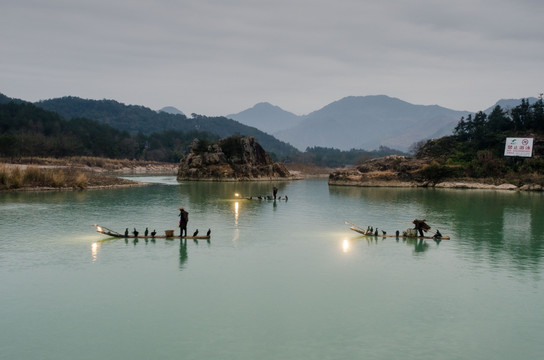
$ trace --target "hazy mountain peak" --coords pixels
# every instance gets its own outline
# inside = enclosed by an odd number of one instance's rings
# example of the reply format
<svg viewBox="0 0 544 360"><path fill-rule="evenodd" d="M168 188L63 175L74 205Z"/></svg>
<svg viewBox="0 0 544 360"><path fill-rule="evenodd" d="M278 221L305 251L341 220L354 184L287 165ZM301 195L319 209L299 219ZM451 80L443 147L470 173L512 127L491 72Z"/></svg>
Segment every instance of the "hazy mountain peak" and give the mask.
<svg viewBox="0 0 544 360"><path fill-rule="evenodd" d="M162 108L157 112L164 112L169 114L180 115L185 115L183 112L176 108L172 106L167 106Z"/></svg>
<svg viewBox="0 0 544 360"><path fill-rule="evenodd" d="M444 135L450 133L461 117L468 113L453 110L434 105L416 105L385 95L373 95L369 96L351 96L345 97L307 115L299 125L274 134L279 138L303 150L307 147L312 146L334 147L343 150L348 150L352 148L371 150L383 145L393 148L405 150L413 143L436 134Z"/></svg>
<svg viewBox="0 0 544 360"><path fill-rule="evenodd" d="M290 112L284 110L278 106L273 105L267 102L261 102L254 105L254 106L239 113L228 115L225 117L233 119L243 124L257 128L270 134L295 126L302 120L302 118Z"/></svg>

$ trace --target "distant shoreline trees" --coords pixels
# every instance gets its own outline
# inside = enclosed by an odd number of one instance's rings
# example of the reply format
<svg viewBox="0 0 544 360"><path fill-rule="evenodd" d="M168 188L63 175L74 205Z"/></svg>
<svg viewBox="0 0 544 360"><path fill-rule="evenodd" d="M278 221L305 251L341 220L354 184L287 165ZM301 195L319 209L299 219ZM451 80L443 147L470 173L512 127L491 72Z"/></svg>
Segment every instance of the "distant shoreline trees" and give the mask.
<svg viewBox="0 0 544 360"><path fill-rule="evenodd" d="M417 152L416 157L429 157L436 160L434 167L444 173L451 173L453 168L457 177L464 176L476 178L491 177L504 177L514 173L520 174L540 176L544 173L544 109L542 97L532 104L527 100L523 99L519 105L508 111L497 105L488 115L481 111L461 119L455 128L453 135L429 141L422 145ZM503 156L506 137L531 137L535 138L533 146L533 157L522 159ZM444 167L449 167L449 171L445 171Z"/></svg>
<svg viewBox="0 0 544 360"><path fill-rule="evenodd" d="M10 102L6 104L0 104L0 156L11 158L34 156L51 157L86 156L104 157L114 159L132 159L167 162L178 162L185 153L192 140L196 137L211 140L217 140L217 136L206 132L198 131L185 132L172 130L146 135L139 133L133 136L126 131L118 130L108 125L90 119L76 118L68 121L56 113L42 109L30 103L20 103Z"/></svg>

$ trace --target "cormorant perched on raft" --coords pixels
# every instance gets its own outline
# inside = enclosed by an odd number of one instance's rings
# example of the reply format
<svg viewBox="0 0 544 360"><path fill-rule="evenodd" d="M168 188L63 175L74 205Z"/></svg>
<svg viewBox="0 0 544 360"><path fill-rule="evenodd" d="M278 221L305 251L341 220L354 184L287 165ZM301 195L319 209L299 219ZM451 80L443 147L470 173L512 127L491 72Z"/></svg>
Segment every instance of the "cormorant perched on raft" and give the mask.
<svg viewBox="0 0 544 360"><path fill-rule="evenodd" d="M128 228L126 228L125 233L125 237L128 237L129 233Z"/></svg>
<svg viewBox="0 0 544 360"><path fill-rule="evenodd" d="M399 230L397 230L396 232L396 236L398 239L399 235Z"/></svg>
<svg viewBox="0 0 544 360"><path fill-rule="evenodd" d="M144 233L144 237L145 235L147 237L149 232L147 226Z"/></svg>
<svg viewBox="0 0 544 360"><path fill-rule="evenodd" d="M134 229L133 233L135 238L137 238L139 233L135 228Z"/></svg>
<svg viewBox="0 0 544 360"><path fill-rule="evenodd" d="M374 236L378 236L378 228L376 228L374 234Z"/></svg>
<svg viewBox="0 0 544 360"><path fill-rule="evenodd" d="M193 237L196 237L199 231L198 232L198 228L193 234Z"/></svg>
<svg viewBox="0 0 544 360"><path fill-rule="evenodd" d="M443 235L439 232L438 228L437 230L433 237L436 238L441 238L442 236Z"/></svg>
<svg viewBox="0 0 544 360"><path fill-rule="evenodd" d="M386 231L382 231L384 230L381 231L384 236L386 235Z"/></svg>
<svg viewBox="0 0 544 360"><path fill-rule="evenodd" d="M155 237L156 233L156 232L155 228L151 233L151 236L154 237Z"/></svg>
<svg viewBox="0 0 544 360"><path fill-rule="evenodd" d="M209 237L211 233L211 229L208 229L207 234L206 232L206 236L208 236Z"/></svg>

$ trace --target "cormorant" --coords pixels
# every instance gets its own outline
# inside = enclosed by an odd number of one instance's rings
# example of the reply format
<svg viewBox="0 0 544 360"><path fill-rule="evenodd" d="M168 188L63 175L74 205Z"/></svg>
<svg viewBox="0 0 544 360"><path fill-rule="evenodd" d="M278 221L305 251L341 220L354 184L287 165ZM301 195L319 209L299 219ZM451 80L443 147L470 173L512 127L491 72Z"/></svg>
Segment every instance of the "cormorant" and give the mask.
<svg viewBox="0 0 544 360"><path fill-rule="evenodd" d="M374 236L378 236L378 229L377 227L374 233Z"/></svg>
<svg viewBox="0 0 544 360"><path fill-rule="evenodd" d="M207 233L205 234L209 237L211 233L211 229L208 229Z"/></svg>
<svg viewBox="0 0 544 360"><path fill-rule="evenodd" d="M144 237L145 235L147 237L149 232L147 226L144 233Z"/></svg>
<svg viewBox="0 0 544 360"><path fill-rule="evenodd" d="M198 232L198 228L193 234L193 237L196 237L199 231Z"/></svg>
<svg viewBox="0 0 544 360"><path fill-rule="evenodd" d="M126 228L125 233L125 237L128 237L129 233L128 228Z"/></svg>
<svg viewBox="0 0 544 360"><path fill-rule="evenodd" d="M442 236L443 235L439 232L438 228L437 230L433 237L437 238L441 238Z"/></svg>
<svg viewBox="0 0 544 360"><path fill-rule="evenodd" d="M156 233L156 232L155 228L151 233L151 236L154 237L155 237Z"/></svg>
<svg viewBox="0 0 544 360"><path fill-rule="evenodd" d="M135 228L134 229L133 233L135 238L137 238L139 233Z"/></svg>
<svg viewBox="0 0 544 360"><path fill-rule="evenodd" d="M399 237L399 232L397 229L396 233L396 237Z"/></svg>
<svg viewBox="0 0 544 360"><path fill-rule="evenodd" d="M382 229L382 233L385 237L386 234L386 231L383 231Z"/></svg>

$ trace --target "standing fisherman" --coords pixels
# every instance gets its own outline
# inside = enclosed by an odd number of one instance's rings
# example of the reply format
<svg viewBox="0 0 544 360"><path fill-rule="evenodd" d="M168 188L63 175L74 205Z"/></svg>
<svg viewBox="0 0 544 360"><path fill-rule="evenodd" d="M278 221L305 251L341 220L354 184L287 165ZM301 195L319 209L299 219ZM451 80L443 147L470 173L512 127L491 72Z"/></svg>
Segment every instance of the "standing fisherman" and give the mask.
<svg viewBox="0 0 544 360"><path fill-rule="evenodd" d="M182 205L179 209L180 211L179 217L180 217L179 223L180 231L180 237L187 236L187 230L188 216L188 212L185 211ZM185 233L185 235L182 234Z"/></svg>
<svg viewBox="0 0 544 360"><path fill-rule="evenodd" d="M415 219L411 222L415 225L414 228L418 233L419 231L419 236L423 237L424 236L423 231L427 232L431 227L427 224L425 223L426 219L422 220Z"/></svg>
<svg viewBox="0 0 544 360"><path fill-rule="evenodd" d="M277 193L278 191L277 187L274 186L273 189L273 197L275 201L276 199Z"/></svg>

